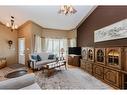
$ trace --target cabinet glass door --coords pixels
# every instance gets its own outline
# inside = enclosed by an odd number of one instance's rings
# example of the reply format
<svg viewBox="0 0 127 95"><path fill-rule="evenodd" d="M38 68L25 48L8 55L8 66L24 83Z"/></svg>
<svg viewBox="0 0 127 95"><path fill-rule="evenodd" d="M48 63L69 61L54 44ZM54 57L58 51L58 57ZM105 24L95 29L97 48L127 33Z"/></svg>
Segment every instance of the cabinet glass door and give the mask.
<svg viewBox="0 0 127 95"><path fill-rule="evenodd" d="M104 53L100 48L97 52L97 62L104 62Z"/></svg>

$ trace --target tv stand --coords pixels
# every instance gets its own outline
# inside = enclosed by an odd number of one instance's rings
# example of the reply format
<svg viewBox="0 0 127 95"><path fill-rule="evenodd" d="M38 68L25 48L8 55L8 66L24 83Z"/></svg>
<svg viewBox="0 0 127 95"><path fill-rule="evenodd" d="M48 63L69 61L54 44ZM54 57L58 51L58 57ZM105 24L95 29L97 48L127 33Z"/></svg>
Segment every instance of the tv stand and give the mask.
<svg viewBox="0 0 127 95"><path fill-rule="evenodd" d="M70 65L80 67L80 63L81 55L69 55L68 58L68 65Z"/></svg>

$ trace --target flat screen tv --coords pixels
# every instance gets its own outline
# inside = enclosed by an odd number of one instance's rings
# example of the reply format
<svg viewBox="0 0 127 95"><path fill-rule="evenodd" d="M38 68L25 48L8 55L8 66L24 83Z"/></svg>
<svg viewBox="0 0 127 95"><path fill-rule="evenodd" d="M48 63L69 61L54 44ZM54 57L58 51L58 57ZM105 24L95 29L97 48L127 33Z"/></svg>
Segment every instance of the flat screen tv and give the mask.
<svg viewBox="0 0 127 95"><path fill-rule="evenodd" d="M68 52L70 54L81 55L81 47L69 47Z"/></svg>

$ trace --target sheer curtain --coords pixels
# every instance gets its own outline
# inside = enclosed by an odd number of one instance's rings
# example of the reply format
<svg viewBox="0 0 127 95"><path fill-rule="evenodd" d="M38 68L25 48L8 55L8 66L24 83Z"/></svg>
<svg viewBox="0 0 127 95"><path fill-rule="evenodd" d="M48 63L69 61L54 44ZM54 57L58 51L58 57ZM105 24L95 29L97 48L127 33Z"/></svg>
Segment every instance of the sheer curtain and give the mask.
<svg viewBox="0 0 127 95"><path fill-rule="evenodd" d="M35 39L34 43L35 42L34 46L35 44L34 48L35 46L34 51L35 52L41 52L42 48L41 45L42 47L41 42L41 37L38 35L33 36L36 37L33 39Z"/></svg>
<svg viewBox="0 0 127 95"><path fill-rule="evenodd" d="M74 38L70 39L70 47L76 47L76 40L77 39Z"/></svg>
<svg viewBox="0 0 127 95"><path fill-rule="evenodd" d="M45 42L47 51L52 52L58 56L59 58L61 55L61 51L60 53L61 48L64 48L64 52L63 55L66 56L67 52L67 47L68 47L67 43L67 39L59 39L51 38L47 38L45 39L46 43Z"/></svg>

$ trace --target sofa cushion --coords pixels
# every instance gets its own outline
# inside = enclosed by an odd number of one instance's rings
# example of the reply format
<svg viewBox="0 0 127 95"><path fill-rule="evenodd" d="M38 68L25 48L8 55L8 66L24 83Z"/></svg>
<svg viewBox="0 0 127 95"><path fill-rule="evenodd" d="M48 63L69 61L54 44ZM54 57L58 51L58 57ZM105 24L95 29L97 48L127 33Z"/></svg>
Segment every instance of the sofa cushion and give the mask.
<svg viewBox="0 0 127 95"><path fill-rule="evenodd" d="M41 61L41 58L38 54L37 57L37 61Z"/></svg>
<svg viewBox="0 0 127 95"><path fill-rule="evenodd" d="M48 57L48 59L54 59L54 54L50 54Z"/></svg>
<svg viewBox="0 0 127 95"><path fill-rule="evenodd" d="M31 58L37 61L38 61L37 56L38 55L31 55Z"/></svg>
<svg viewBox="0 0 127 95"><path fill-rule="evenodd" d="M55 62L57 60L42 60L44 61L40 61L36 62L36 65L46 65L48 63Z"/></svg>
<svg viewBox="0 0 127 95"><path fill-rule="evenodd" d="M44 53L38 53L38 54L41 58L41 60L47 60L48 59L48 55L50 55L46 52L42 52Z"/></svg>

